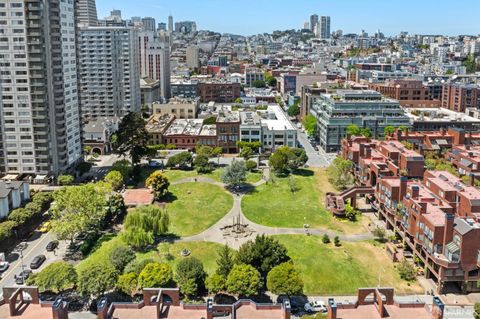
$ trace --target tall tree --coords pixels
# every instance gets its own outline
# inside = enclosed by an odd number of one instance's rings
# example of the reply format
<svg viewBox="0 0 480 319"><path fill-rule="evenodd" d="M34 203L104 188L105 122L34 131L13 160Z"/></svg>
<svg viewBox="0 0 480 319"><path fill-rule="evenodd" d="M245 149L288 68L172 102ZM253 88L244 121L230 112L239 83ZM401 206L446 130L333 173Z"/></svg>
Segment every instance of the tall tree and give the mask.
<svg viewBox="0 0 480 319"><path fill-rule="evenodd" d="M353 175L351 173L351 169L353 168L353 164L350 160L346 160L339 156L332 162L327 171L330 183L332 183L337 189L342 190L353 183L354 181Z"/></svg>
<svg viewBox="0 0 480 319"><path fill-rule="evenodd" d="M205 291L205 283L206 273L200 260L194 257L188 257L183 259L177 264L175 276L177 282L180 287L182 293L188 296L195 296L199 293Z"/></svg>
<svg viewBox="0 0 480 319"><path fill-rule="evenodd" d="M282 263L290 260L287 254L287 250L284 245L273 238L265 235L261 235L256 237L254 241L250 240L241 246L236 256L236 263L241 264L246 264L251 265L261 273L264 278L272 268Z"/></svg>
<svg viewBox="0 0 480 319"><path fill-rule="evenodd" d="M225 168L225 169L221 177L222 182L230 186L238 186L242 184L242 183L246 181L246 169L245 162L243 161L233 160L231 164Z"/></svg>
<svg viewBox="0 0 480 319"><path fill-rule="evenodd" d="M305 117L302 122L308 135L311 136L312 136L315 134L317 126L317 122L316 118L312 115L310 114Z"/></svg>
<svg viewBox="0 0 480 319"><path fill-rule="evenodd" d="M349 135L353 136L357 136L361 135L361 131L360 129L357 125L353 124L347 126L346 130L346 134Z"/></svg>
<svg viewBox="0 0 480 319"><path fill-rule="evenodd" d="M114 148L116 153L123 156L129 155L131 157L131 161L133 165L140 163L141 158L149 153L148 145L149 135L145 128L146 123L140 114L131 112L124 117L120 123L114 139Z"/></svg>
<svg viewBox="0 0 480 319"><path fill-rule="evenodd" d="M217 269L216 272L217 274L225 277L226 278L230 272L234 265L233 254L232 250L225 244L219 253L216 261L217 265Z"/></svg>

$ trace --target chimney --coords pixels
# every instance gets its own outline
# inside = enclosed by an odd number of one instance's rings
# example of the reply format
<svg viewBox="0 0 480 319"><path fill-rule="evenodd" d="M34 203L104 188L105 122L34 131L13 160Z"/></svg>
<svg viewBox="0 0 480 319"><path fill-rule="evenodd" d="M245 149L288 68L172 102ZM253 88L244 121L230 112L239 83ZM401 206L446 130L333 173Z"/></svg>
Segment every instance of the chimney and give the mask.
<svg viewBox="0 0 480 319"><path fill-rule="evenodd" d="M360 158L364 158L365 154L365 144L361 143L359 145L359 154Z"/></svg>
<svg viewBox="0 0 480 319"><path fill-rule="evenodd" d="M440 298L436 296L433 297L432 310L432 319L443 319L444 317L444 305Z"/></svg>
<svg viewBox="0 0 480 319"><path fill-rule="evenodd" d="M285 299L282 305L283 314L282 319L290 319L291 317L291 308L290 301L287 299Z"/></svg>
<svg viewBox="0 0 480 319"><path fill-rule="evenodd" d="M418 198L420 189L417 185L413 185L411 188L411 194L412 198Z"/></svg>
<svg viewBox="0 0 480 319"><path fill-rule="evenodd" d="M407 189L408 179L406 176L401 176L400 179L400 185L399 196L400 194L399 202L403 201L404 198L406 194Z"/></svg>
<svg viewBox="0 0 480 319"><path fill-rule="evenodd" d="M475 175L472 173L470 173L469 176L469 186L475 186Z"/></svg>
<svg viewBox="0 0 480 319"><path fill-rule="evenodd" d="M108 306L107 299L105 298L103 298L98 302L97 307L98 319L108 319Z"/></svg>
<svg viewBox="0 0 480 319"><path fill-rule="evenodd" d="M327 319L337 319L337 306L333 298L329 298L328 300L327 307Z"/></svg>
<svg viewBox="0 0 480 319"><path fill-rule="evenodd" d="M365 150L365 157L367 158L371 158L371 153L372 151L370 147L367 147Z"/></svg>
<svg viewBox="0 0 480 319"><path fill-rule="evenodd" d="M52 306L52 318L55 319L68 319L68 303L57 297Z"/></svg>
<svg viewBox="0 0 480 319"><path fill-rule="evenodd" d="M450 213L445 213L445 217L444 236L444 243L443 245L444 247L453 240L454 217L454 215Z"/></svg>

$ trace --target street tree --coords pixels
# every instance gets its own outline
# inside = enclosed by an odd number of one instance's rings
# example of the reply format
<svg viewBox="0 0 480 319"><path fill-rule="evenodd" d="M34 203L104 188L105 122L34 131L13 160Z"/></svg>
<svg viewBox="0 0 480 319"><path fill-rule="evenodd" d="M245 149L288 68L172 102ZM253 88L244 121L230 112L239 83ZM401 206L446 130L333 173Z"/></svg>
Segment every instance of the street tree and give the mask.
<svg viewBox="0 0 480 319"><path fill-rule="evenodd" d="M226 284L228 292L234 294L241 296L250 297L258 294L261 289L263 285L262 277L259 272L255 268L250 265L243 264L239 264L234 266L228 276Z"/></svg>
<svg viewBox="0 0 480 319"><path fill-rule="evenodd" d="M112 170L105 176L105 181L111 185L113 190L117 191L118 190L123 186L124 182L124 178L120 171Z"/></svg>
<svg viewBox="0 0 480 319"><path fill-rule="evenodd" d="M113 163L111 171L116 171L120 172L124 180L128 179L130 176L132 172L132 168L131 163L129 160L123 159L125 160L119 160Z"/></svg>
<svg viewBox="0 0 480 319"><path fill-rule="evenodd" d="M63 175L59 175L57 179L58 185L63 186L72 185L75 179L74 176L66 174L61 174Z"/></svg>
<svg viewBox="0 0 480 319"><path fill-rule="evenodd" d="M317 121L316 119L312 114L305 116L302 122L302 123L304 126L308 136L312 136L315 134L317 126Z"/></svg>
<svg viewBox="0 0 480 319"><path fill-rule="evenodd" d="M246 161L248 161L253 155L253 151L250 147L246 146L242 148L239 155Z"/></svg>
<svg viewBox="0 0 480 319"><path fill-rule="evenodd" d="M119 125L118 129L115 135L113 146L116 153L123 156L129 155L133 165L140 163L141 158L149 153L148 145L149 135L145 127L146 123L140 113L131 112L124 116Z"/></svg>
<svg viewBox="0 0 480 319"><path fill-rule="evenodd" d="M384 135L386 136L394 133L395 131L395 127L390 125L388 127L387 125L384 129Z"/></svg>
<svg viewBox="0 0 480 319"><path fill-rule="evenodd" d="M185 152L181 152L170 157L167 162L167 166L170 167L175 167L184 168L188 167L192 164L193 158L191 153L186 151Z"/></svg>
<svg viewBox="0 0 480 319"><path fill-rule="evenodd" d="M154 172L147 178L145 183L147 187L151 187L154 192L156 201L157 200L161 200L164 196L168 194L168 188L170 185L170 183L167 177L163 175L161 171L158 170Z"/></svg>
<svg viewBox="0 0 480 319"><path fill-rule="evenodd" d="M257 162L253 160L247 160L245 164L248 171L252 171L256 169L257 167Z"/></svg>
<svg viewBox="0 0 480 319"><path fill-rule="evenodd" d="M246 169L245 162L240 160L233 160L231 164L225 168L224 172L222 173L221 178L222 182L230 186L238 186L245 182L246 180Z"/></svg>
<svg viewBox="0 0 480 319"><path fill-rule="evenodd" d="M52 217L51 221L52 229L59 239L72 241L77 234L91 230L98 230L106 214L107 195L111 193L110 185L102 182L97 183L91 183L78 186L70 186L62 188L54 193L55 206L52 209Z"/></svg>
<svg viewBox="0 0 480 319"><path fill-rule="evenodd" d="M299 295L303 293L303 287L304 283L298 271L295 267L292 261L278 265L271 269L267 276L267 287L269 291L277 295L284 294L291 296L292 295Z"/></svg>
<svg viewBox="0 0 480 319"><path fill-rule="evenodd" d="M175 283L173 279L173 272L170 266L166 264L158 263L148 263L140 273L138 277L138 288L140 289L144 288L159 287L163 287L167 288L174 287Z"/></svg>
<svg viewBox="0 0 480 319"><path fill-rule="evenodd" d="M195 160L194 158L193 164L196 170L199 174L203 174L210 173L213 169L212 165L209 161L209 159L207 156L203 155L196 155Z"/></svg>
<svg viewBox="0 0 480 319"><path fill-rule="evenodd" d="M77 281L77 274L73 265L63 261L58 261L52 263L47 266L36 275L34 279L34 284L39 287L40 291L50 291L56 293L58 293L74 287Z"/></svg>
<svg viewBox="0 0 480 319"><path fill-rule="evenodd" d="M205 283L206 273L204 270L203 265L201 261L194 257L187 257L181 260L180 260L176 267L175 277L178 284L182 293L188 296L195 296L205 290Z"/></svg>

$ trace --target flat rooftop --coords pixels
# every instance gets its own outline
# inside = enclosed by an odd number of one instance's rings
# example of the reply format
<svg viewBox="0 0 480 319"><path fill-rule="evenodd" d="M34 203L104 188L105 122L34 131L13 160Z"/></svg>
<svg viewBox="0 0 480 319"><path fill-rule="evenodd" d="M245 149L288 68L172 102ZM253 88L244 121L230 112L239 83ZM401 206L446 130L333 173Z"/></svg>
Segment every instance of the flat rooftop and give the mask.
<svg viewBox="0 0 480 319"><path fill-rule="evenodd" d="M475 122L480 123L480 119L477 119L466 114L453 111L448 109L442 108L405 108L406 114L409 118L415 121L428 122Z"/></svg>
<svg viewBox="0 0 480 319"><path fill-rule="evenodd" d="M388 319L403 319L407 318L424 319L431 319L432 315L424 308L400 308L396 306L392 305L386 305L385 307L388 314ZM376 307L373 303L372 305L361 305L354 309L338 309L337 314L338 318L345 319L372 319L381 318Z"/></svg>
<svg viewBox="0 0 480 319"><path fill-rule="evenodd" d="M195 136L200 134L203 124L203 119L175 119L165 133L165 135L191 135Z"/></svg>
<svg viewBox="0 0 480 319"><path fill-rule="evenodd" d="M296 130L296 129L278 105L269 105L264 115L267 117L261 119L262 124L266 125L269 130L275 130L279 131L284 130Z"/></svg>

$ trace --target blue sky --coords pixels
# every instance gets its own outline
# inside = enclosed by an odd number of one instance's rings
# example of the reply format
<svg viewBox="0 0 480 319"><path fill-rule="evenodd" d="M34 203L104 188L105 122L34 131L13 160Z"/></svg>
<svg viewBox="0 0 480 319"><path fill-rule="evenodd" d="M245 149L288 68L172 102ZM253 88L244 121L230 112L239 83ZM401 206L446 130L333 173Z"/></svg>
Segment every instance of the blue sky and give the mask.
<svg viewBox="0 0 480 319"><path fill-rule="evenodd" d="M313 13L320 15L330 15L332 22L331 30L343 29L345 33L357 33L364 29L370 33L374 33L378 28L387 35L397 34L401 31L423 34L480 34L480 20L478 16L480 9L480 0L402 0L398 1L390 0L96 0L98 14L100 18L107 16L112 8L120 9L124 18L128 18L132 16L153 16L157 22L166 22L168 16L171 12L175 21L188 20L195 20L199 29L207 29L220 32L227 32L246 35L294 28L301 28Z"/></svg>

